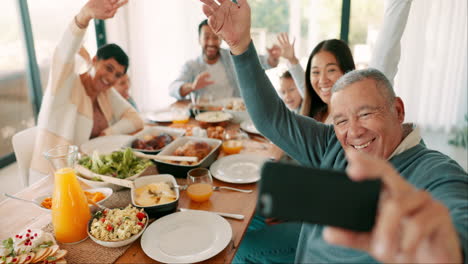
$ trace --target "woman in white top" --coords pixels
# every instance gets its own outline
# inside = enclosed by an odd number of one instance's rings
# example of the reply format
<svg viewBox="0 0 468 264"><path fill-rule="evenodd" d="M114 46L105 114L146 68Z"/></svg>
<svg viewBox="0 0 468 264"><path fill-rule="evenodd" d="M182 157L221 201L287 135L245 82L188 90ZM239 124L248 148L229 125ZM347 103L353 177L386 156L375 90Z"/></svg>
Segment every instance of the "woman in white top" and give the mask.
<svg viewBox="0 0 468 264"><path fill-rule="evenodd" d="M89 0L71 22L54 51L48 83L43 99L37 123L37 135L31 165L33 177L50 173L48 163L43 156L43 152L58 145L79 145L94 137L106 135L131 133L140 130L143 126L143 122L134 108L112 88L116 81L126 73L129 63L128 57L122 49L115 44L105 45L99 48L96 55L91 60L92 67L87 72L80 74L77 59L89 22L93 19L105 19L113 17L117 10L128 1L108 0Z"/></svg>

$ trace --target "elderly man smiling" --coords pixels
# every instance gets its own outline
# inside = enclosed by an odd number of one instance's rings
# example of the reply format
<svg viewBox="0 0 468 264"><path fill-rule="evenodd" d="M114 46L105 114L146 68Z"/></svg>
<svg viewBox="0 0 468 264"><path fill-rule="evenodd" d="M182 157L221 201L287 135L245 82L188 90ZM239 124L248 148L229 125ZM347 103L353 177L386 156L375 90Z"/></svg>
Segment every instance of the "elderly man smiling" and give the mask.
<svg viewBox="0 0 468 264"><path fill-rule="evenodd" d="M454 161L441 153L427 149L421 139L418 130L404 123L404 105L401 99L395 96L391 85L385 76L377 70L371 69L349 72L335 84L331 100L333 125L322 124L310 118L294 114L288 110L276 93L260 65L250 34L250 7L245 0L238 0L238 4L225 0L219 0L219 4L211 0L201 0L204 4L203 9L214 32L222 37L230 46L242 93L250 115L259 131L284 150L292 157L305 165L324 168L345 169L353 180L376 178L382 179L383 185L376 224L371 232L361 233L348 230L309 224L303 224L296 255L296 263L345 263L400 262L409 263L420 262L461 263L468 252L468 177L465 171ZM246 263L256 259L245 259Z"/></svg>

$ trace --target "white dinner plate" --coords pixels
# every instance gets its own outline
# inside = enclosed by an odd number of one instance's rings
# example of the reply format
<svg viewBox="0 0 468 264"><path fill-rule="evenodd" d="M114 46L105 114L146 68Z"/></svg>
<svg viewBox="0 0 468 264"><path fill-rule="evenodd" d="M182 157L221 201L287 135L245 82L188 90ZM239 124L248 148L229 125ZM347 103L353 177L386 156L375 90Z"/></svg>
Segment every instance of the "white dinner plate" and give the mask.
<svg viewBox="0 0 468 264"><path fill-rule="evenodd" d="M157 261L165 263L190 263L199 262L211 258L223 250L229 243L232 237L232 229L229 223L223 218L213 213L202 211L188 211L174 213L163 217L157 220L148 226L141 239L141 246L146 255Z"/></svg>
<svg viewBox="0 0 468 264"><path fill-rule="evenodd" d="M255 126L251 120L249 119L250 120L246 120L242 122L241 121L240 128L247 132L255 134L257 134L261 135L260 133Z"/></svg>
<svg viewBox="0 0 468 264"><path fill-rule="evenodd" d="M104 136L95 138L87 142L83 143L80 147L81 152L86 153L89 157L96 149L99 154L109 154L120 149L125 146L129 146L135 137L128 135L112 135L108 136Z"/></svg>
<svg viewBox="0 0 468 264"><path fill-rule="evenodd" d="M264 162L269 159L266 157L250 154L237 154L223 157L216 161L211 165L210 170L214 178L218 179L218 180L230 183L241 183L243 184L257 182L260 178L260 169Z"/></svg>
<svg viewBox="0 0 468 264"><path fill-rule="evenodd" d="M174 118L173 117L173 113L171 109L164 109L155 111L151 112L148 112L144 114L145 119L152 122L172 122Z"/></svg>

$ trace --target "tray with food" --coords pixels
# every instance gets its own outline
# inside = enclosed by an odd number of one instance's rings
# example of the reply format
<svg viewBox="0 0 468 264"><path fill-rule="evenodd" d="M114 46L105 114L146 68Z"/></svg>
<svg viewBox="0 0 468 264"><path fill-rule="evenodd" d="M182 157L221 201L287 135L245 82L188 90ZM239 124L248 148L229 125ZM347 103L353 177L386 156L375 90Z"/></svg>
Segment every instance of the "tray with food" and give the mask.
<svg viewBox="0 0 468 264"><path fill-rule="evenodd" d="M147 127L137 134L135 135L135 139L126 147L131 147L134 151L138 151L149 154L154 154L158 153L167 145L177 138L183 136L186 130L182 129L160 126L153 126L151 127Z"/></svg>
<svg viewBox="0 0 468 264"><path fill-rule="evenodd" d="M187 161L177 161L154 159L159 173L168 173L180 178L185 178L188 171L193 168L200 167L209 167L214 161L219 153L219 149L223 141L217 139L193 137L184 136L177 139L164 148L158 155L177 156L196 157L197 161L193 162Z"/></svg>
<svg viewBox="0 0 468 264"><path fill-rule="evenodd" d="M95 151L91 156L85 156L81 158L76 166L76 169L81 180L93 187L107 187L111 188L115 191L121 189L122 186L130 188L134 184L130 181L140 176L145 175L153 164L150 160L138 157L134 153L129 147L124 150L115 151L110 154L102 155Z"/></svg>
<svg viewBox="0 0 468 264"><path fill-rule="evenodd" d="M152 175L138 178L134 181L135 185L131 190L131 198L133 206L144 209L150 217L160 217L176 211L179 199L179 189L175 187L178 185L173 175L167 174L161 174L157 175Z"/></svg>
<svg viewBox="0 0 468 264"><path fill-rule="evenodd" d="M12 237L8 238L2 241L2 245L0 247L0 263L67 263L64 257L66 256L68 250L60 249L52 234L38 229L27 229Z"/></svg>

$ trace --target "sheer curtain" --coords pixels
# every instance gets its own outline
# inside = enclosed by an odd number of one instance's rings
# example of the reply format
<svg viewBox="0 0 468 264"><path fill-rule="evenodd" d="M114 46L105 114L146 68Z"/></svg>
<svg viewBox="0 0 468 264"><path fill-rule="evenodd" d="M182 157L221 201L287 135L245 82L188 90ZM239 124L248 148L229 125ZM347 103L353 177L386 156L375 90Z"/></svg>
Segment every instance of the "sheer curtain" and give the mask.
<svg viewBox="0 0 468 264"><path fill-rule="evenodd" d="M184 62L199 55L201 51L198 41L198 25L205 17L201 10L200 1L186 0L156 1L152 0L131 1L119 11L114 19L106 21L106 27L108 42L114 42L120 45L128 52L130 59L129 73L131 80L131 93L141 111L150 111L165 107L175 100L169 96L168 89L169 85L177 76Z"/></svg>
<svg viewBox="0 0 468 264"><path fill-rule="evenodd" d="M467 111L467 0L414 0L411 9L407 25L402 41L402 54L397 75L395 81L395 91L403 99L406 109L406 121L416 123L426 129L448 131L455 126L464 124L463 118Z"/></svg>

